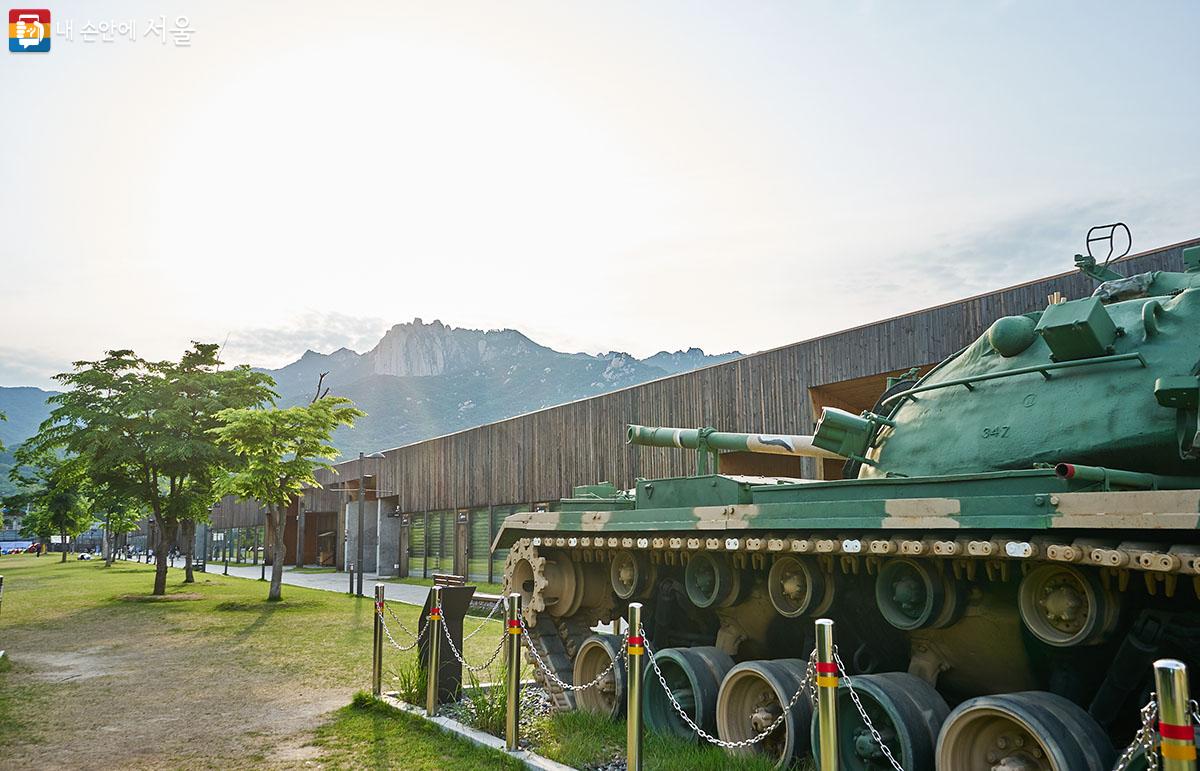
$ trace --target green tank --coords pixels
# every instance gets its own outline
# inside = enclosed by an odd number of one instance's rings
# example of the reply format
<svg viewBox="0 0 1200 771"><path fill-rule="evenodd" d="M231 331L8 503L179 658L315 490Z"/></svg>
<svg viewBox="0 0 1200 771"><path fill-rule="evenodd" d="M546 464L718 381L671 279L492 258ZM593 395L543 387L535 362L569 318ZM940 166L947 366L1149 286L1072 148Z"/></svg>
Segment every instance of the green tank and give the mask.
<svg viewBox="0 0 1200 771"><path fill-rule="evenodd" d="M630 600L645 603L648 636L677 698L694 720L730 742L752 737L775 720L803 676L815 617L834 618L842 660L884 741L907 771L1107 770L1140 724L1138 709L1149 699L1152 660L1168 655L1200 668L1200 246L1184 250L1185 271L1122 276L1079 255L1076 266L1100 282L1092 297L1050 303L1043 311L996 319L984 335L925 374L893 381L872 410L858 415L826 407L812 436L629 426L630 443L697 452L695 476L638 480L631 491L604 484L580 487L554 511L515 514L504 522L495 545L509 548L505 585L521 594L531 641L557 678L586 683L608 667L620 646L597 644L595 628L619 618ZM721 453L730 451L844 458L844 479L821 481L720 474ZM847 697L843 698L842 753L845 769L891 768ZM783 767L811 754L807 707L749 750L768 753ZM588 708L619 716L625 678L620 659L597 692L580 701L540 674L558 709ZM648 726L692 737L650 672L644 704Z"/></svg>

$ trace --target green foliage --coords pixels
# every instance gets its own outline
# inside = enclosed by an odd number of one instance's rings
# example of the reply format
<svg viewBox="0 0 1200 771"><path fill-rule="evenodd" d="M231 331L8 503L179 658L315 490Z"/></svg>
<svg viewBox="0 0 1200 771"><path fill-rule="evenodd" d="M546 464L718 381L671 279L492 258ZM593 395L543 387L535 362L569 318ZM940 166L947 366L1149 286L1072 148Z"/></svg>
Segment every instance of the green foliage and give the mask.
<svg viewBox="0 0 1200 771"><path fill-rule="evenodd" d="M230 408L216 414L221 425L208 430L219 446L237 458L240 463L220 483L220 491L256 501L265 507L271 515L275 538L271 548L273 570L267 600L276 601L281 598L282 572L285 550L283 537L286 509L305 487L316 486L315 471L319 468L333 469L331 460L338 455L331 443L332 432L341 425L352 425L355 419L364 414L347 399L339 397L322 397L307 405L287 408Z"/></svg>
<svg viewBox="0 0 1200 771"><path fill-rule="evenodd" d="M49 398L54 408L32 443L37 449L62 451L81 459L90 472L90 481L106 500L121 502L121 511L131 507L146 510L153 516L161 539L172 541L179 523L206 518L209 506L216 500L215 482L239 463L235 455L217 443L211 431L220 424L218 414L224 410L263 405L274 398L270 377L241 366L222 370L215 344L196 343L177 361L147 361L129 350L109 351L101 360L76 362L72 372L55 376L67 389ZM165 592L166 549L160 548L154 593Z"/></svg>
<svg viewBox="0 0 1200 771"><path fill-rule="evenodd" d="M333 431L343 425L349 426L364 414L347 399L339 397L324 397L304 406L261 409L254 408L226 409L216 415L222 424L209 430L220 446L238 457L242 463L221 482L221 490L243 498L257 500L270 510L285 508L307 486L316 486L315 471L319 468L330 469L338 453L331 443Z"/></svg>
<svg viewBox="0 0 1200 771"><path fill-rule="evenodd" d="M16 450L15 456L16 464L9 473L10 480L16 485L17 492L5 499L7 507L27 511L22 521L22 532L28 537L45 539L52 535L74 536L86 530L91 524L90 503L86 491L86 477L83 464L78 457L63 458L51 451L26 443Z"/></svg>
<svg viewBox="0 0 1200 771"><path fill-rule="evenodd" d="M400 700L415 705L423 704L427 689L427 672L420 664L419 659L414 657L398 665L392 673L393 677L391 685Z"/></svg>
<svg viewBox="0 0 1200 771"><path fill-rule="evenodd" d="M478 677L467 670L469 685L462 690L466 702L465 721L482 730L497 736L503 736L507 706L507 690L502 684L482 688Z"/></svg>

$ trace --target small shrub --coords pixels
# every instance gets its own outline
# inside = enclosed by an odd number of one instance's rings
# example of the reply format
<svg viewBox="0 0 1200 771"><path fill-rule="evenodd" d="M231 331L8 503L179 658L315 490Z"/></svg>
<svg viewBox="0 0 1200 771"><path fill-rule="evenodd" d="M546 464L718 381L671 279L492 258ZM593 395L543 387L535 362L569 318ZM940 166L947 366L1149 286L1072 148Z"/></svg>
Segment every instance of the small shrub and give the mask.
<svg viewBox="0 0 1200 771"><path fill-rule="evenodd" d="M415 657L407 663L400 666L393 674L393 685L399 699L410 704L417 705L423 704L427 688L427 676L425 671Z"/></svg>
<svg viewBox="0 0 1200 771"><path fill-rule="evenodd" d="M475 727L493 735L502 736L504 731L507 705L507 690L501 685L483 688L474 673L467 672L471 687L463 689L466 702L466 720Z"/></svg>

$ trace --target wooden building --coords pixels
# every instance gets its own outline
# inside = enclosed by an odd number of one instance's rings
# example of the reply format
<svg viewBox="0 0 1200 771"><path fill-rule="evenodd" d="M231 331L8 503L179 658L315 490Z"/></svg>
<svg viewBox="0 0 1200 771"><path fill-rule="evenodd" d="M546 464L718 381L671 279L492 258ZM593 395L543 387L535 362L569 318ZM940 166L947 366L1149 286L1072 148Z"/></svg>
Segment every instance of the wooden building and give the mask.
<svg viewBox="0 0 1200 771"><path fill-rule="evenodd" d="M493 535L504 516L517 511L553 506L576 485L606 480L628 488L636 478L686 475L694 468L693 452L626 445L625 430L627 423L686 427L711 426L730 431L810 433L823 405L858 412L872 407L888 376L930 367L978 338L997 317L1041 310L1056 291L1071 299L1091 294L1095 282L1072 271L765 351L721 364L385 451L381 460L346 460L320 479L327 489L310 491L303 502L306 520L322 523L305 529L304 563L317 561L316 531L333 532L334 562L343 567L346 507L365 471L367 493L364 504L377 535L381 573L419 576L450 571L483 580L501 575L504 554L488 554ZM830 478L840 474L840 465L781 457L731 454L722 458L722 471ZM1182 270L1182 250L1199 239L1122 258L1115 266L1123 275L1158 270ZM214 527L250 526L263 520L256 506L224 500L214 515ZM289 534L293 533L295 511L289 517Z"/></svg>

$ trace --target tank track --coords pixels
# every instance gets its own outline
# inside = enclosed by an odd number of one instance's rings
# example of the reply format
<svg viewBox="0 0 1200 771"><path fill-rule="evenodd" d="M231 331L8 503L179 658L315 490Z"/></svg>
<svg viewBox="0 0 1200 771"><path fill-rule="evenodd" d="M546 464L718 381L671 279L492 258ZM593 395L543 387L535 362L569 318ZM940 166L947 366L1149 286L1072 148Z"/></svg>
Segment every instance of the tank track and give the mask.
<svg viewBox="0 0 1200 771"><path fill-rule="evenodd" d="M573 677L573 655L569 654L567 645L569 624L560 622L548 613L538 613L536 625L527 628L529 641L536 649L543 662L553 669L553 673L560 681L570 683ZM574 694L562 688L545 674L541 667L533 666L535 680L550 697L553 709L557 711L569 711L575 708ZM576 651L582 638L575 643Z"/></svg>

